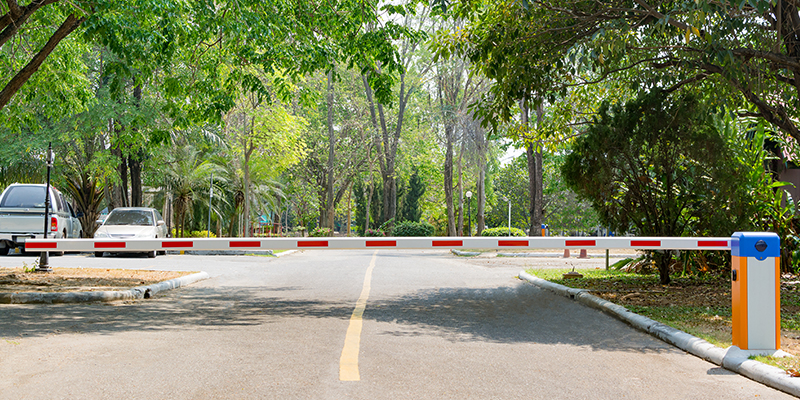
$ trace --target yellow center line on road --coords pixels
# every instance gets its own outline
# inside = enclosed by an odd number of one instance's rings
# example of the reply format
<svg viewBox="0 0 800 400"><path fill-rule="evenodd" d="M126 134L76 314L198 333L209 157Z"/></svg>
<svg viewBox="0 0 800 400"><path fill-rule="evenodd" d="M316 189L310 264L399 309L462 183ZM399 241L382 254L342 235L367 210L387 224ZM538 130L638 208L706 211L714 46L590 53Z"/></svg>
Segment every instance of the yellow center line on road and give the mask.
<svg viewBox="0 0 800 400"><path fill-rule="evenodd" d="M370 292L372 272L375 266L378 250L373 255L365 275L362 291L351 316L345 339L344 345L340 359L340 370L339 377L340 381L359 381L360 377L358 363L362 325L362 318Z"/></svg>

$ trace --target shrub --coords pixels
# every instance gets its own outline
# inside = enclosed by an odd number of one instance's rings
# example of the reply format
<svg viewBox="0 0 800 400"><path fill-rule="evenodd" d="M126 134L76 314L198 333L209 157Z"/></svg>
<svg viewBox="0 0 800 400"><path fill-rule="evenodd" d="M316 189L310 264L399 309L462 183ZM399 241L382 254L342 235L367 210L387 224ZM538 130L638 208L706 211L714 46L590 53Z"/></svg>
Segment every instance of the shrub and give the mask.
<svg viewBox="0 0 800 400"><path fill-rule="evenodd" d="M494 236L498 237L507 236L515 236L522 237L526 236L524 232L520 229L511 227L511 235L509 235L509 227L499 227L495 228L484 229L481 234L481 236Z"/></svg>
<svg viewBox="0 0 800 400"><path fill-rule="evenodd" d="M321 228L319 227L312 230L309 235L311 237L326 237L331 236L331 232L332 232L330 228Z"/></svg>
<svg viewBox="0 0 800 400"><path fill-rule="evenodd" d="M429 236L433 236L434 232L434 226L426 222L404 221L397 224L392 231L392 236L418 237Z"/></svg>
<svg viewBox="0 0 800 400"><path fill-rule="evenodd" d="M367 229L365 233L366 238L367 237L383 237L386 235L385 234L382 230L378 229L372 230L374 229Z"/></svg>
<svg viewBox="0 0 800 400"><path fill-rule="evenodd" d="M203 230L199 231L184 231L184 238L204 238L208 237L215 238L217 237L215 233L211 232L209 236L208 230ZM171 237L178 237L174 228L173 228L171 232Z"/></svg>

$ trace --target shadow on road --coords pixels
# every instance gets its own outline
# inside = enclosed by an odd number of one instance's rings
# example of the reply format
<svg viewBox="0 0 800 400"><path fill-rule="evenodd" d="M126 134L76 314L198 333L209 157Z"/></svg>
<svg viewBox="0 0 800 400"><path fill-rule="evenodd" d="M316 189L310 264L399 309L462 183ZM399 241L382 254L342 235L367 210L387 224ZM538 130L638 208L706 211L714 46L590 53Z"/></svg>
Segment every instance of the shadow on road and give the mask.
<svg viewBox="0 0 800 400"><path fill-rule="evenodd" d="M584 346L597 350L648 352L678 351L634 330L606 315L525 284L516 286L488 289L450 288L418 291L410 295L369 301L364 316L366 329L375 329L378 335L410 336L427 335L440 336L452 341L488 341L502 343L533 343ZM206 287L190 287L168 292L151 300L114 304L6 305L0 306L0 338L39 337L62 333L107 334L129 331L178 330L208 330L263 325L265 329L284 318L332 318L344 321L350 318L355 303L303 299L291 293L302 289L295 287Z"/></svg>

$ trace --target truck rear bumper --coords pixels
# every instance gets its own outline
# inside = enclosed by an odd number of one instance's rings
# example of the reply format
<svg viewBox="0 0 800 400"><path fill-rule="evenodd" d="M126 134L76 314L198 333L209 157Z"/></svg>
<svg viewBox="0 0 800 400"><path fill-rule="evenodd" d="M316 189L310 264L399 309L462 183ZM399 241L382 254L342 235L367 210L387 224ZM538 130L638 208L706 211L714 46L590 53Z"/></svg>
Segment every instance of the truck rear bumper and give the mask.
<svg viewBox="0 0 800 400"><path fill-rule="evenodd" d="M11 234L5 233L0 235L0 247L7 248L11 248L23 246L28 239L32 239L37 238L41 239L43 236L42 234L22 233L13 233Z"/></svg>

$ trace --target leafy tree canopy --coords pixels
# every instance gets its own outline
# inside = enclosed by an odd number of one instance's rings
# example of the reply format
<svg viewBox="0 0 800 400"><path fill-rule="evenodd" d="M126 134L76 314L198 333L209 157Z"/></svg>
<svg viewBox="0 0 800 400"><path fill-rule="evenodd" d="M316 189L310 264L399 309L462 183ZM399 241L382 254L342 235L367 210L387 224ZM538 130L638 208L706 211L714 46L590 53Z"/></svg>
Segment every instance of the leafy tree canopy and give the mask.
<svg viewBox="0 0 800 400"><path fill-rule="evenodd" d="M797 103L800 88L798 55L800 51L800 12L795 1L765 1L700 0L694 1L633 0L594 1L564 0L498 1L459 0L450 9L471 22L466 29L442 34L439 39L441 53L460 51L469 57L480 71L497 82L481 106L485 112L508 120L516 102L529 92L551 100L575 86L614 80L625 80L633 89L661 87L670 92L686 85L705 84L734 109L746 103L746 114L762 118L800 141L799 119L800 109L792 105Z"/></svg>
<svg viewBox="0 0 800 400"><path fill-rule="evenodd" d="M750 227L746 188L739 177L746 175L746 166L731 157L727 142L715 128L706 107L694 97L687 95L669 97L664 91L655 90L623 105L603 106L596 121L576 141L561 170L566 183L581 196L590 201L605 225L619 232L633 231L640 236L729 236L735 231ZM669 282L667 259L659 266L662 282Z"/></svg>

